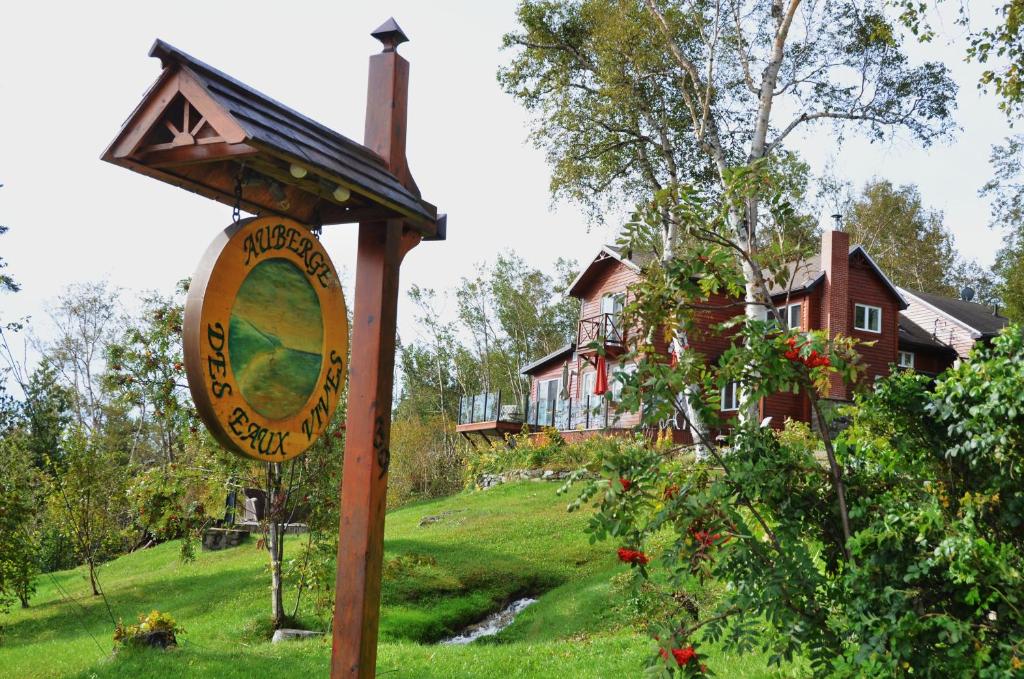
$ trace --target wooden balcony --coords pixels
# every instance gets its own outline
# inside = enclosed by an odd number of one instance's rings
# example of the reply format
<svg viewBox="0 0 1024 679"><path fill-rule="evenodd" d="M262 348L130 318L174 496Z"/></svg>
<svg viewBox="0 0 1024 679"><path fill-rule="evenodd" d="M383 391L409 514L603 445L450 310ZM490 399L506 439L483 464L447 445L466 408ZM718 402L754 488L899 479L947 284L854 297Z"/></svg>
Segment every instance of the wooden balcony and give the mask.
<svg viewBox="0 0 1024 679"><path fill-rule="evenodd" d="M603 354L609 358L625 353L627 336L620 314L602 313L581 320L578 325L578 331L576 345L578 354L583 355Z"/></svg>
<svg viewBox="0 0 1024 679"><path fill-rule="evenodd" d="M539 428L526 424L526 414L529 404L519 404L510 399L504 398L501 390L460 397L456 431L475 446L470 434L476 434L489 445L492 437L499 440L504 440L506 434L518 434L524 430L533 431Z"/></svg>

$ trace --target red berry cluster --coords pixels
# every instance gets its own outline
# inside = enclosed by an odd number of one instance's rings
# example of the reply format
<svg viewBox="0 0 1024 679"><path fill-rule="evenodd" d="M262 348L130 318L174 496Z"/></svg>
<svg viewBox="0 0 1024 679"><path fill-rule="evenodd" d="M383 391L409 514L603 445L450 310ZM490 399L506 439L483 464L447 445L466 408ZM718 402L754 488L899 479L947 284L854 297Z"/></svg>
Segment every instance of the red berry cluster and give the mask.
<svg viewBox="0 0 1024 679"><path fill-rule="evenodd" d="M624 548L618 548L618 559L624 563L643 566L648 564L650 560L649 557L640 551Z"/></svg>
<svg viewBox="0 0 1024 679"><path fill-rule="evenodd" d="M685 666L695 659L697 655L693 646L689 646L685 648L676 648L671 650L671 654L673 658L679 666ZM665 649L661 649L660 652L661 656L667 660L669 659L669 655ZM702 665L701 669L702 673L706 669Z"/></svg>
<svg viewBox="0 0 1024 679"><path fill-rule="evenodd" d="M620 478L619 481L624 491L629 491L633 484L633 481L627 478Z"/></svg>
<svg viewBox="0 0 1024 679"><path fill-rule="evenodd" d="M665 488L663 492L663 498L666 500L671 500L675 498L678 494L680 489L678 485L672 484Z"/></svg>
<svg viewBox="0 0 1024 679"><path fill-rule="evenodd" d="M800 362L809 368L826 367L830 366L830 359L813 348L807 356L800 355L802 349L806 342L798 346L795 337L790 337L785 341L790 348L784 354L787 359L794 362Z"/></svg>

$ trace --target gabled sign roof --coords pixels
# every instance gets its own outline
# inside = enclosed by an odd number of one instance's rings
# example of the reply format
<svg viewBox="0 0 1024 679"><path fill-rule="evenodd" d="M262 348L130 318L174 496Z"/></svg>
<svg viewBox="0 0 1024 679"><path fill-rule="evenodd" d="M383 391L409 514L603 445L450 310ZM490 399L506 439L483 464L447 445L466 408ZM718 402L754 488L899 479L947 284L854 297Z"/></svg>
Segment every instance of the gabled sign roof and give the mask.
<svg viewBox="0 0 1024 679"><path fill-rule="evenodd" d="M234 204L234 184L244 162L242 207L249 211L287 216L304 223L339 223L403 217L429 237L437 232L437 209L422 199L410 177L405 183L389 171L383 159L368 148L303 115L158 39L149 54L161 60L164 70L101 158L227 204Z"/></svg>

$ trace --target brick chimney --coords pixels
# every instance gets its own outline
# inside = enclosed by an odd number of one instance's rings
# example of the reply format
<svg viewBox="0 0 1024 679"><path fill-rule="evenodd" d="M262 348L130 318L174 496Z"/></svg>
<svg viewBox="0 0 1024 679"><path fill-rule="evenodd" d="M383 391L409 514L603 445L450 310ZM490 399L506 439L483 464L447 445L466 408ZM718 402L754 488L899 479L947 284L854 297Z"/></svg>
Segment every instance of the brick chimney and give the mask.
<svg viewBox="0 0 1024 679"><path fill-rule="evenodd" d="M829 338L841 333L849 333L849 235L845 232L837 230L827 230L822 233L821 256L821 265L825 275L822 315L822 327L828 331ZM848 391L839 376L833 376L829 397L843 399L848 398Z"/></svg>

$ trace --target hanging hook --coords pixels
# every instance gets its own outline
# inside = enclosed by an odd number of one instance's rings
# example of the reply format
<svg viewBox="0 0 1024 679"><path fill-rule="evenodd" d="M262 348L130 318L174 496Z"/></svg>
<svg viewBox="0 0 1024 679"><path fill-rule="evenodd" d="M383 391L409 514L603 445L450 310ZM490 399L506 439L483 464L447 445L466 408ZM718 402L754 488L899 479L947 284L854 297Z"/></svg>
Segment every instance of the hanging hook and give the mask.
<svg viewBox="0 0 1024 679"><path fill-rule="evenodd" d="M245 172L245 163L243 162L240 166L236 178L234 189L234 203L232 213L233 223L236 224L240 221L240 214L243 186L243 179Z"/></svg>

